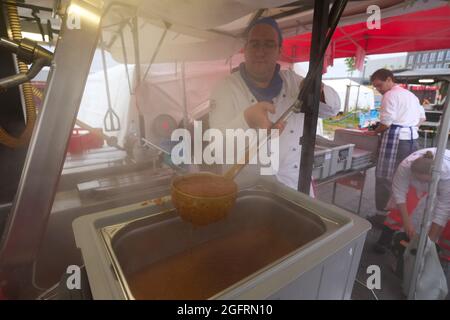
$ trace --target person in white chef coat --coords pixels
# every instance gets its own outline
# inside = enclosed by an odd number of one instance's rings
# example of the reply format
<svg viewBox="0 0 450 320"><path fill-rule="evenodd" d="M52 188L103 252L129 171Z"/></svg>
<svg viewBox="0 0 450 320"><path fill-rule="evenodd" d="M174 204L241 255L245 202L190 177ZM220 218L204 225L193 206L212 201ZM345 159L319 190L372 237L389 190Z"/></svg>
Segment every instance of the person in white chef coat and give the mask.
<svg viewBox="0 0 450 320"><path fill-rule="evenodd" d="M436 151L436 147L417 151L409 156L401 162L394 176L392 188L392 196L388 204L391 210L384 223L384 228L378 244L382 246L388 246L395 231L403 230L409 239L413 237L419 229L425 209L429 186L431 179L431 169ZM445 151L442 170L437 192L437 201L436 206L433 211L433 215L428 223L430 226L430 239L436 243L439 239L450 218L450 150Z"/></svg>
<svg viewBox="0 0 450 320"><path fill-rule="evenodd" d="M376 201L376 206L378 213L374 221L383 220L386 214L385 210L392 193L392 179L397 168L401 161L414 152L418 150L418 129L421 123L426 120L424 108L420 105L419 100L414 94L398 85L392 72L386 69L379 69L371 77L372 84L383 96L382 105L380 111L380 126L374 131L369 131L368 134L376 135L378 134L382 135L382 140L378 154L378 160L376 170L376 187L375 191Z"/></svg>
<svg viewBox="0 0 450 320"><path fill-rule="evenodd" d="M244 50L245 62L241 64L238 70L223 80L213 91L211 98L211 111L209 117L210 128L220 129L223 133L227 129L269 129L278 118L296 101L303 78L290 70L282 70L277 62L280 58L283 38L277 22L270 18L264 18L255 22L249 29ZM279 168L274 173L278 181L293 189L297 189L299 176L301 151L300 140L303 134L304 115L299 113L290 118L287 123L282 123L276 128L280 130L279 147ZM331 87L323 86L321 101L319 111L319 117L326 118L336 115L340 110L340 100L338 95Z"/></svg>
<svg viewBox="0 0 450 320"><path fill-rule="evenodd" d="M392 196L388 204L390 211L385 220L381 235L373 249L377 254L384 254L388 248L397 258L397 264L396 273L402 278L404 270L410 269L404 267L404 254L405 248L401 243L412 239L419 233L427 202L430 183L432 179L432 171L436 148L430 148L416 151L401 162L393 178ZM436 196L436 203L426 224L429 239L436 244L437 251L439 255L441 265L446 275L448 284L450 284L450 166L450 150L445 150ZM436 269L424 268L429 271L433 269L433 274L437 277ZM439 288L444 288L441 281Z"/></svg>

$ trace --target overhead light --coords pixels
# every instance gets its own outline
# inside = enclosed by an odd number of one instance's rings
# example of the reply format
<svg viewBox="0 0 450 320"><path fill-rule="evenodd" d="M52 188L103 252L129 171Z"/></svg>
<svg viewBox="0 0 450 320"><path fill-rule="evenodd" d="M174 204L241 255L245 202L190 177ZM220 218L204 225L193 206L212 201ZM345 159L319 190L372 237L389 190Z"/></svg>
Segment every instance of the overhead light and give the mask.
<svg viewBox="0 0 450 320"><path fill-rule="evenodd" d="M26 38L32 40L36 42L49 42L49 38L48 35L44 35L45 41L43 40L42 35L38 33L26 32L22 32L22 38Z"/></svg>
<svg viewBox="0 0 450 320"><path fill-rule="evenodd" d="M433 79L421 79L420 78L419 83L426 84L433 83L436 81Z"/></svg>

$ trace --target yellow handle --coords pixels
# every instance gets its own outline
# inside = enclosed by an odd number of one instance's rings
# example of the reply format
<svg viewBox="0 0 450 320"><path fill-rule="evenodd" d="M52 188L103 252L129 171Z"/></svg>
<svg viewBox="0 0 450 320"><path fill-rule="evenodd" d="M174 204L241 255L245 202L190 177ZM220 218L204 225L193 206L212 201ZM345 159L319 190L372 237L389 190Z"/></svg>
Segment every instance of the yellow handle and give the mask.
<svg viewBox="0 0 450 320"><path fill-rule="evenodd" d="M247 165L245 164L237 164L235 165L234 165L228 170L227 171L224 175L224 177L228 179L233 180L237 174Z"/></svg>
<svg viewBox="0 0 450 320"><path fill-rule="evenodd" d="M255 143L250 147L246 148L245 153L243 159L236 164L231 167L224 175L224 177L233 180L247 164L247 158L249 162L257 153L258 153L260 148L266 144L272 137L273 133L272 128L270 130L270 135L265 137L265 138L262 142L258 144L258 139L256 139L256 143Z"/></svg>

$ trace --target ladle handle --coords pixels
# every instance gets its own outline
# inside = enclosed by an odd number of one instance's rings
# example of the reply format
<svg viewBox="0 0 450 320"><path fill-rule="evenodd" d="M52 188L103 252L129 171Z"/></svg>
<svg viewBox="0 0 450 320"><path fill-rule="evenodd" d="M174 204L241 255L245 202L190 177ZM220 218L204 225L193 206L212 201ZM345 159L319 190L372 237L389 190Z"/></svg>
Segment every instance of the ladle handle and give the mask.
<svg viewBox="0 0 450 320"><path fill-rule="evenodd" d="M281 121L279 119L269 130L269 135L266 136L264 140L259 143L257 138L255 143L245 149L245 153L243 158L240 159L237 164L233 165L224 175L224 177L228 179L233 180L247 164L246 161L248 160L249 161L258 153L260 148L266 144L272 138L273 134L272 128L273 130L275 126L275 125Z"/></svg>
<svg viewBox="0 0 450 320"><path fill-rule="evenodd" d="M245 166L245 164L237 164L235 165L234 165L228 170L227 171L224 175L224 177L228 179L233 180L238 174Z"/></svg>

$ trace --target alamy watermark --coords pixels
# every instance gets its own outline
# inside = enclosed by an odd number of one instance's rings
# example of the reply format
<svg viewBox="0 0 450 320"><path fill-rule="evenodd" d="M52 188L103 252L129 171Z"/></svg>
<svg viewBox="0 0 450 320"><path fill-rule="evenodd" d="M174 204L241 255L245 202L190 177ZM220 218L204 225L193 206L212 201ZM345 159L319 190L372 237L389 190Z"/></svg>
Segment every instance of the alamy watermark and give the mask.
<svg viewBox="0 0 450 320"><path fill-rule="evenodd" d="M80 30L81 28L81 19L80 15L74 12L67 14L67 16L66 25L68 29L73 30Z"/></svg>
<svg viewBox="0 0 450 320"><path fill-rule="evenodd" d="M226 129L224 134L221 130L215 129L208 129L203 134L203 126L201 121L194 121L194 138L188 129L178 129L173 132L171 136L172 142L179 142L173 148L171 154L172 161L175 165L188 164L186 165L194 164L198 165L202 164L211 165L215 164L222 165L246 164L261 165L260 171L261 175L273 175L278 171L280 159L279 150L279 129L270 130L264 129L250 129L246 130L240 129ZM249 156L246 160L246 147L249 151ZM203 143L209 143L204 149Z"/></svg>
<svg viewBox="0 0 450 320"><path fill-rule="evenodd" d="M68 290L81 290L81 268L76 265L72 265L67 268L66 273L68 276L66 282L66 286Z"/></svg>
<svg viewBox="0 0 450 320"><path fill-rule="evenodd" d="M367 14L371 14L367 20L367 27L369 30L380 29L381 29L381 10L379 6L375 5L369 5L367 9Z"/></svg>
<svg viewBox="0 0 450 320"><path fill-rule="evenodd" d="M69 6L67 10L66 21L66 25L67 29L72 30L80 30L82 27L82 20L90 23L99 24L101 19L100 15L81 5L79 5L74 3Z"/></svg>
<svg viewBox="0 0 450 320"><path fill-rule="evenodd" d="M381 288L381 270L379 266L375 265L372 265L367 268L367 274L370 275L367 280L366 283L367 288L371 290L375 290L373 289L380 290Z"/></svg>
<svg viewBox="0 0 450 320"><path fill-rule="evenodd" d="M70 30L80 30L81 28L81 18L82 14L81 12L82 8L75 4L73 4L68 8L67 12L66 23L66 27Z"/></svg>

